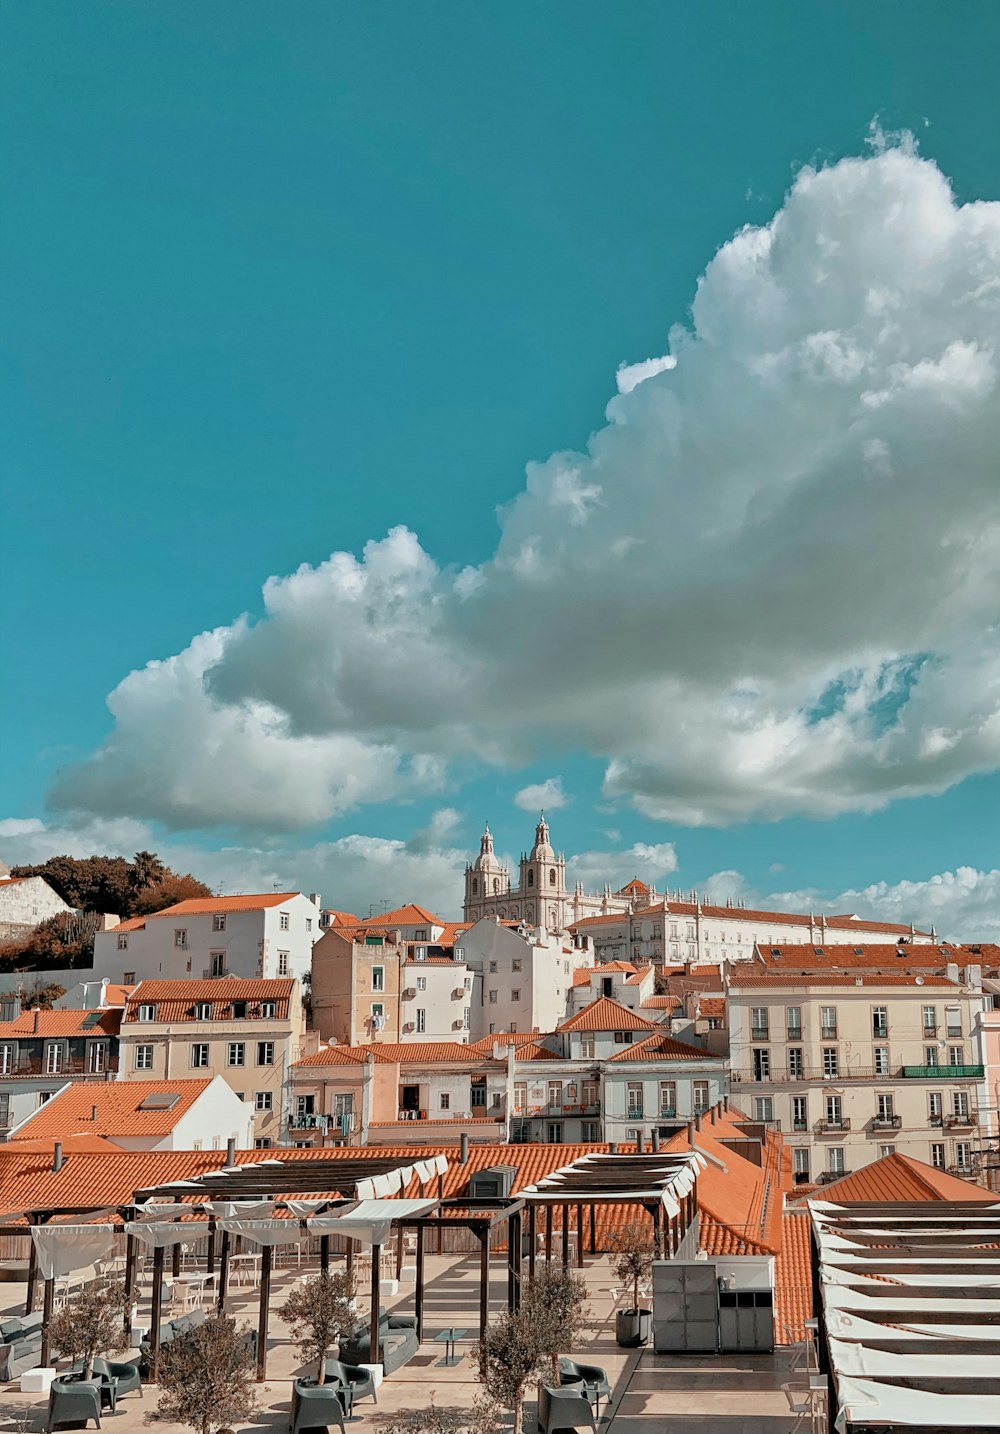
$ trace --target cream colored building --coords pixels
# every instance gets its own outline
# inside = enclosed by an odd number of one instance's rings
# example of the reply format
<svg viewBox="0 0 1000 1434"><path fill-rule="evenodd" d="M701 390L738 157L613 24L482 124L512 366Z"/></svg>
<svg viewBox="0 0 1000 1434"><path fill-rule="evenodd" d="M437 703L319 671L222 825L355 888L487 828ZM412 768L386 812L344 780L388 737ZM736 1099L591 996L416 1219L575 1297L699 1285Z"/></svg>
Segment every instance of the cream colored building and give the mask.
<svg viewBox="0 0 1000 1434"><path fill-rule="evenodd" d="M753 1118L779 1125L791 1153L796 1184L829 1181L896 1151L967 1177L973 1174L985 1088L976 1032L984 998L981 967L972 960L917 964L890 970L863 954L842 953L840 967L809 971L792 962L734 964L726 975L732 1094Z"/></svg>
<svg viewBox="0 0 1000 1434"><path fill-rule="evenodd" d="M295 980L226 978L203 981L142 981L130 995L120 1027L119 1080L159 1080L221 1077L252 1111L254 1145L260 1149L279 1144L288 1115L288 1085L291 1067L317 1047L317 1039L307 1032L299 985Z"/></svg>

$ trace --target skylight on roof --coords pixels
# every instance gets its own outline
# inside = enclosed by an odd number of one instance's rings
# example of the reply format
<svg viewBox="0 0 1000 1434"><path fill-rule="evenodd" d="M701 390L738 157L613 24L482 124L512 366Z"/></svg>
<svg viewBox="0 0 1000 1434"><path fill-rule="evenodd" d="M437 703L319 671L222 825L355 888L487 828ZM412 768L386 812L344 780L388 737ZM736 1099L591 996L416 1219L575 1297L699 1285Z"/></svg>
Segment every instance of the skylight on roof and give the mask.
<svg viewBox="0 0 1000 1434"><path fill-rule="evenodd" d="M158 1092L149 1094L140 1102L138 1109L146 1111L156 1110L165 1111L171 1110L180 1100L180 1093L170 1092Z"/></svg>

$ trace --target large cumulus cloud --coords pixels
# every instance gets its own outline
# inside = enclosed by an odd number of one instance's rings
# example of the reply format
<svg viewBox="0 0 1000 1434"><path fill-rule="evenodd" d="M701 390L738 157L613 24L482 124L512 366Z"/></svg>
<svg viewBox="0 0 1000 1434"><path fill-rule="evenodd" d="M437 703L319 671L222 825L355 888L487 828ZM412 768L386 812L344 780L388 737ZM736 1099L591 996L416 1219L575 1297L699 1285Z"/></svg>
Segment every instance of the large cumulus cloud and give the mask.
<svg viewBox="0 0 1000 1434"><path fill-rule="evenodd" d="M435 786L447 760L472 755L512 766L577 746L606 759L605 793L662 820L701 823L873 809L897 797L935 791L1000 763L1000 483L1000 203L958 204L938 168L905 145L800 174L770 225L742 230L712 259L699 283L688 326L669 331L669 354L629 367L587 449L528 465L524 490L502 514L499 543L489 562L463 570L432 559L413 534L397 528L365 549L266 583L264 619L200 637L181 656L130 675L110 697L117 727L103 750L60 776L53 798L63 806L193 826L227 820L307 824L348 807Z"/></svg>

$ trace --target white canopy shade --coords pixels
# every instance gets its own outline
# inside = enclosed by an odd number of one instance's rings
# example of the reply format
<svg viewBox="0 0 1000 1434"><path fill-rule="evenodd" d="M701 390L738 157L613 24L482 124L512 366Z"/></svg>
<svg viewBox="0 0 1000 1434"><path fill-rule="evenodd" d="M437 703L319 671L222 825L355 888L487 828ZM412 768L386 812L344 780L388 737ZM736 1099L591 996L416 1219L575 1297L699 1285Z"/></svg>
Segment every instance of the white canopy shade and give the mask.
<svg viewBox="0 0 1000 1434"><path fill-rule="evenodd" d="M251 1220L232 1217L226 1217L219 1221L220 1228L232 1234L241 1236L261 1245L280 1245L298 1243L304 1238L301 1222L297 1219L273 1219Z"/></svg>
<svg viewBox="0 0 1000 1434"><path fill-rule="evenodd" d="M34 1225L30 1229L36 1252L38 1267L44 1280L65 1275L74 1270L90 1265L110 1254L114 1245L114 1226L109 1223L87 1224Z"/></svg>
<svg viewBox="0 0 1000 1434"><path fill-rule="evenodd" d="M332 1214L312 1217L306 1222L309 1233L323 1235L340 1235L364 1244L379 1245L386 1243L393 1222L419 1216L434 1208L437 1202L433 1200L407 1199L386 1200L370 1199L363 1200L351 1211L338 1215Z"/></svg>
<svg viewBox="0 0 1000 1434"><path fill-rule="evenodd" d="M848 1423L917 1425L944 1428L958 1426L988 1429L1000 1426L1000 1395L967 1395L939 1394L923 1389L913 1389L845 1375L838 1379L838 1406L836 1414L836 1428L842 1434Z"/></svg>
<svg viewBox="0 0 1000 1434"><path fill-rule="evenodd" d="M208 1233L208 1222L204 1220L183 1222L175 1221L156 1220L149 1222L128 1222L125 1226L126 1233L152 1248L162 1248L180 1244L190 1244L206 1237Z"/></svg>

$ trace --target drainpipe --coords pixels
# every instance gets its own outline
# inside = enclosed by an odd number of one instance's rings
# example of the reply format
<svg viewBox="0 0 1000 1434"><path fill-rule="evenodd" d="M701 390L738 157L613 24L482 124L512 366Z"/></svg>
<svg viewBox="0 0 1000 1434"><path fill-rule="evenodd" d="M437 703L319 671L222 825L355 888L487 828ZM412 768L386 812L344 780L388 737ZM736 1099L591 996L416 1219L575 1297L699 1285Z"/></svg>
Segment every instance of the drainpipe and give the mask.
<svg viewBox="0 0 1000 1434"><path fill-rule="evenodd" d="M514 1088L516 1049L513 1043L507 1047L507 1063L505 1085L505 1140L509 1142L511 1138L514 1100Z"/></svg>

